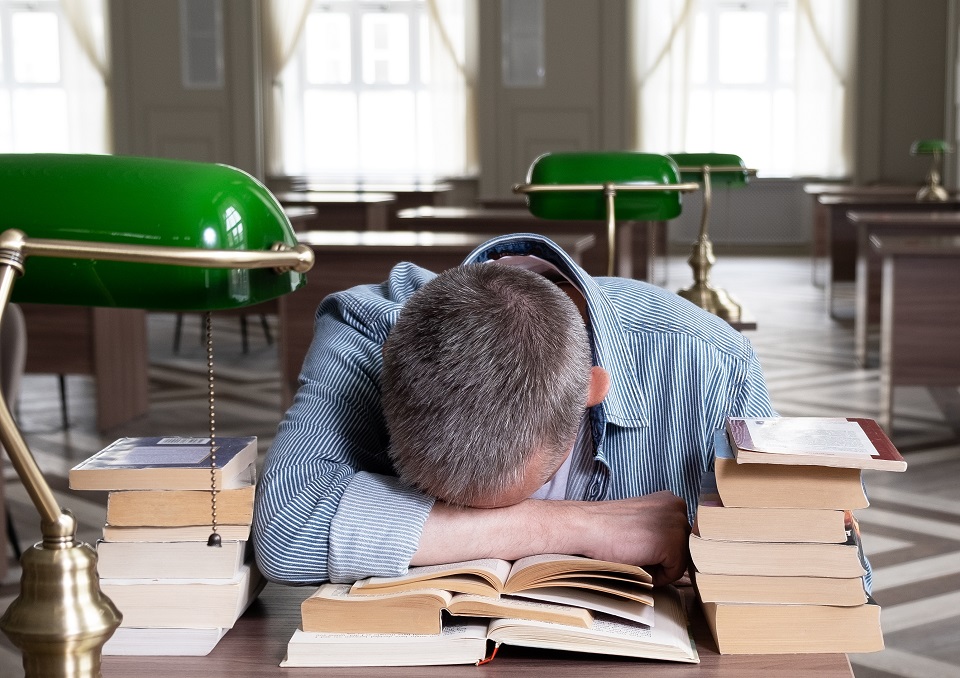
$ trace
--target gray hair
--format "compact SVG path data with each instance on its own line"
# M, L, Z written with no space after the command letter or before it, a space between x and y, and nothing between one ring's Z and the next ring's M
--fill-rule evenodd
M591 362L589 341L584 322L571 298L543 276L511 265L469 264L446 270L411 296L383 347L383 405L391 440L390 457L401 479L438 499L458 505L469 505L515 485L522 479L526 462L535 454L547 453L558 460L574 441L587 398Z

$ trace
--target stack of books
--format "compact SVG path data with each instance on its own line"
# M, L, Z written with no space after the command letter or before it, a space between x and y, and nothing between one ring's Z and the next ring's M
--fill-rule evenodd
M716 435L715 473L705 473L690 541L694 582L709 625L721 654L871 652L883 649L879 607L867 592L864 577L867 572L859 530L853 511L869 506L861 476L864 468L904 471L906 463L877 423L871 419L785 418L729 418L725 432Z
M249 542L252 521L256 475L257 437L216 438L216 469L211 473L209 438L142 437L120 439L69 471L71 489L109 491L103 538L97 544L100 587L122 613L122 624L102 649L105 655L207 655L261 590L264 580L255 566ZM212 481L216 488L217 531L221 539L221 547L206 545L212 530Z
M353 584L325 584L302 603L301 624L289 641L283 666L387 666L485 663L501 644L696 663L700 660L687 627L685 611L679 593L671 587L653 590L649 574L643 568L572 556L542 555L514 561L487 559L410 569L404 577L364 579Z

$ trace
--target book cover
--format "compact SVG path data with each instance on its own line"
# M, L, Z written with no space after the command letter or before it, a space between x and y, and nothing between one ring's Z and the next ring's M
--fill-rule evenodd
M211 473L210 438L162 437L121 438L71 469L68 476L70 489L87 490L209 490L211 486ZM214 474L214 482L217 489L223 489L225 481L234 478L257 460L257 437L242 437L216 438L216 468Z
M108 493L106 523L116 527L180 527L209 525L211 521L211 504L210 491L208 487L202 490L128 490L112 491ZM255 488L252 482L247 482L238 487L220 490L217 495L217 515L218 523L237 525L252 525Z
M889 438L876 421L866 418L780 417L756 418L729 417L727 421L727 428L737 463L755 463L805 465L896 471L906 471L906 463Z

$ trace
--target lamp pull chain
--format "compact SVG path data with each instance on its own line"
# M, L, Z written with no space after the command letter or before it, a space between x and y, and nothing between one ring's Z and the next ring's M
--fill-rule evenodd
M207 545L211 547L221 547L221 536L217 531L217 513L216 458L215 398L214 379L213 354L212 314L208 311L204 315L207 358L209 415L210 467L211 497L211 521L212 531L208 539Z

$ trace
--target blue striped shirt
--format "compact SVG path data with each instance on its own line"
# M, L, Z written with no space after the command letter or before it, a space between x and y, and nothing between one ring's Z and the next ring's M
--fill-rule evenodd
M254 529L258 565L269 579L289 583L339 582L375 575L390 576L404 572L417 548L421 532L434 500L398 481L387 457L388 435L380 403L381 348L407 299L436 274L408 263L400 263L383 284L361 286L329 296L318 307L314 338L300 374L301 385L268 453L258 485ZM521 234L495 238L476 249L464 263L482 262L510 255L536 255L557 267L585 295L594 363L611 374L611 387L604 401L588 412L593 454L577 454L569 472L567 499L590 501L619 499L668 490L685 499L692 521L702 471L713 466L713 432L722 427L726 416L774 416L758 360L748 340L723 321L664 289L636 280L590 277L550 240L539 235Z

